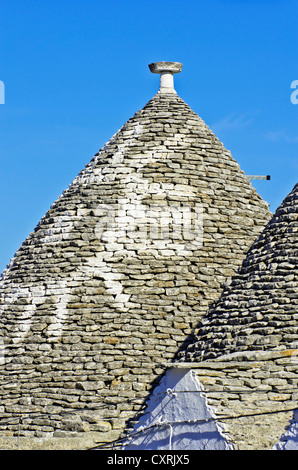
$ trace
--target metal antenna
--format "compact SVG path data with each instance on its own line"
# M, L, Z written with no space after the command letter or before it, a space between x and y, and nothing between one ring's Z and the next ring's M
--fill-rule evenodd
M264 176L258 175L246 175L250 180L254 179L255 180L270 180L271 178L271 176L269 175Z

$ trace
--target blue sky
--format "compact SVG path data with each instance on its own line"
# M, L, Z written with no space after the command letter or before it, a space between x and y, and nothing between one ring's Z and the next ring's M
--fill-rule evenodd
M18 248L52 204L91 158L134 113L145 105L158 90L158 76L150 74L148 63L162 60L183 62L183 70L175 79L175 87L178 93L204 120L229 150L247 174L271 175L271 181L253 181L254 186L274 211L298 180L298 104L291 103L291 83L298 78L297 48L298 44L297 14L298 4L297 0L109 0L2 0L0 20L0 79L5 85L5 103L0 105L0 179L1 191L0 214L0 272L4 269Z

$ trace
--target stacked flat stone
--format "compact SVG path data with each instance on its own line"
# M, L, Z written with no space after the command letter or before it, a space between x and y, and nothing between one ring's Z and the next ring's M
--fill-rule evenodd
M173 93L158 93L131 118L91 160L44 216L32 234L25 240L1 278L1 330L4 343L4 352L0 373L0 434L29 438L27 445L33 447L32 436L46 438L42 445L50 445L51 438L71 437L76 448L86 448L93 442L114 440L143 404L152 386L163 371L161 363L172 360L210 304L219 296L222 286L237 270L250 246L270 218L268 206L257 193L237 163L203 121L180 97Z
M284 200L265 229L253 244L246 257L239 272L224 290L220 298L204 317L198 326L198 332L192 344L186 352L187 360L205 360L238 351L280 350L285 349L298 348L298 198L298 183Z
M212 410L217 423L222 428L229 443L236 450L271 450L280 440L292 421L294 413L298 406L298 349L283 350L255 351L241 351L220 356L209 360L193 362L188 364L196 375L203 388L208 405ZM179 365L184 368L184 363Z
M268 450L278 445L279 440L285 441L287 437L282 437L292 421L293 415L298 406L298 336L297 315L298 293L298 185L297 183L277 210L268 224L249 250L239 272L228 281L220 297L202 318L197 327L191 344L180 353L179 367L192 367L204 389L207 400L213 410L217 420L223 427L234 449L251 450Z

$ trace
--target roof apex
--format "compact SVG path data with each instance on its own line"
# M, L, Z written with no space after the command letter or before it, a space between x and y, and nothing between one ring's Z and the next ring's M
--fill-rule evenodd
M159 93L176 93L174 86L173 74L181 72L183 64L178 62L171 62L164 61L152 63L148 65L149 68L152 73L160 74L160 84Z

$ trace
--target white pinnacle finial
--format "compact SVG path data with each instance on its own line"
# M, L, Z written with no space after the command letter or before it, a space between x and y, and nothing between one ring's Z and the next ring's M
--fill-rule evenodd
M149 68L152 73L156 73L160 74L160 84L159 93L176 93L174 86L173 74L181 72L182 68L182 64L178 62L157 62L149 64Z

